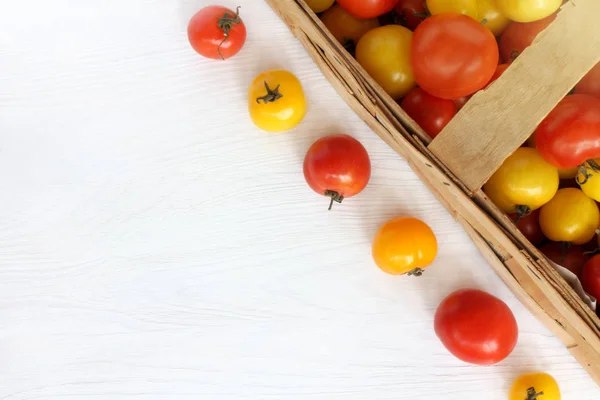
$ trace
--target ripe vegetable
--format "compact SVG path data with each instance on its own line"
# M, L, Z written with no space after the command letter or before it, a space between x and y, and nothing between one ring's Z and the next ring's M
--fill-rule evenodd
M584 289L588 294L592 296L598 300L600 299L600 255L596 255L589 259L585 264L581 273L581 282Z
M338 0L337 2L344 8L356 17L365 19L378 17L391 11L400 0Z
M367 185L370 178L371 170L370 160L367 151L359 141L346 134L339 134L325 137L318 140L309 148L304 160L304 175L308 184L316 193L331 198L329 207L330 211L334 201L340 203L345 199L360 193Z
M472 364L485 365L495 364L506 358L513 350L516 345L518 337L518 330L517 323L512 312L506 304L499 299L481 290L469 289L463 289L450 294L438 307L434 319L435 332L449 352L459 359Z
M416 81L421 88L434 96L446 99L454 99L469 95L481 89L487 84L494 73L498 64L498 47L494 35L480 23L469 17L455 13L444 13L431 16L420 24L414 32L410 55L412 67Z
M560 179L571 179L576 177L578 173L578 168L559 168L559 175Z
M477 16L477 20L479 21L496 36L500 35L506 28L509 25L510 21L498 8L494 0L477 0L478 11Z
M551 201L542 207L540 214L540 225L545 236L552 241L561 242L569 242L579 245L585 244L593 238L600 223L600 213L595 202L583 193L580 189L572 188L565 188L559 190Z
M268 132L280 132L288 130L298 125L305 116L307 107L305 98L302 86L298 79L290 72L283 70L269 70L258 75L252 83L249 89L248 100L250 116L256 126Z
M346 47L349 51L353 53L356 45L360 38L371 30L380 26L378 18L366 19L359 19L351 14L338 4L336 4L324 13L321 17L323 23L337 40Z
M525 23L514 22L509 24L505 29L500 38L499 43L500 55L503 62L508 63L514 61L523 50L532 44L537 35L549 26L557 16L554 14L541 20L535 22Z
M565 243L551 242L540 248L540 251L553 262L569 270L579 276L584 265L591 257L583 247L575 245L570 246Z
M556 12L562 4L563 0L495 0L498 8L505 16L514 21L521 22L533 22L543 19Z
M516 221L516 226L521 232L532 244L536 246L542 243L545 239L545 237L541 230L539 222L539 209L533 211L528 215L520 217L517 213L509 215L512 220Z
M420 88L416 87L408 93L401 103L401 106L406 112L427 134L433 138L437 136L441 131L457 113L457 108L455 104L452 100L442 99L436 97L429 94Z
M589 71L575 87L574 92L577 94L585 94L600 98L600 63L599 63Z
M325 11L327 10L334 4L335 0L305 0L307 4L312 10L312 11L316 13L320 13Z
M578 94L565 97L540 124L534 133L536 147L545 160L559 168L572 168L577 167L589 159L600 158L600 99L587 95Z
M453 101L455 104L457 108L457 111L460 111L466 104L470 99L472 97L469 95L470 96L466 96L455 99L453 99Z
M426 0L426 4L429 11L433 15L444 13L457 13L465 15L477 20L478 16L478 7L477 0Z
M409 29L396 25L388 25L371 30L360 39L356 47L356 60L392 98L398 99L404 96L416 85L410 63L410 47L413 34Z
M227 8L220 6L207 6L199 11L193 16L188 25L188 38L191 45L196 52L205 57L213 59L226 59L231 57L238 53L244 45L246 38L246 28L239 15L239 6L235 12Z
M433 262L437 254L437 240L430 227L419 219L408 217L399 217L386 222L378 231L373 241L372 256L377 266L386 273L394 275L406 274L420 276L425 268Z
M522 375L515 380L511 386L509 394L509 400L560 400L561 398L560 390L556 381L552 376L546 373L541 373L531 373Z
M401 16L404 21L404 25L411 30L413 30L426 18L427 14L427 10L425 6L425 2L422 0L400 0L395 8L397 15Z
M483 189L495 205L505 212L510 213L516 212L522 216L539 208L551 200L558 190L559 182L558 170L543 159L536 149L525 147L520 147L510 156L504 162L501 166L484 185Z
M599 166L600 159L593 160L589 160L576 170L577 172L577 182L584 193L589 197L597 201L600 201L600 164Z
M511 64L500 64L497 66L495 71L492 77L489 82L488 82L484 88L485 89L490 86L493 82L499 78L510 65Z

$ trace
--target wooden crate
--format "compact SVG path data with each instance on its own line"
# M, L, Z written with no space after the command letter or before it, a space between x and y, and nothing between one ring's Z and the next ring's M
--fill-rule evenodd
M487 198L481 187L508 156L521 146L550 111L600 59L600 25L596 24L600 11L600 0L571 0L564 4L555 21L511 65L498 80L487 89L476 93L451 122L433 141L403 111L343 48L327 30L318 18L302 0L266 0L304 46L335 89L368 126L405 159L428 187L461 224L495 271L526 307L560 339L596 382L600 385L600 320L545 259L542 255L515 227L514 223Z

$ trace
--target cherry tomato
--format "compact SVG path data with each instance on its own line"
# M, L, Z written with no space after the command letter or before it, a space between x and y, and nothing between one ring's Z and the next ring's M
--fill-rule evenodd
M597 201L600 201L600 163L600 159L593 160L589 160L580 167L577 171L577 176L576 180L583 192L589 197Z
M334 4L335 0L305 0L305 1L310 8L316 13L320 13L325 11L329 9Z
M499 41L499 46L501 59L506 63L514 61L523 50L532 44L533 40L554 21L557 15L554 14L539 21L528 23L511 22L502 34Z
M600 63L599 63L589 71L575 87L574 92L577 94L584 94L591 95L595 97L600 98Z
M600 300L600 254L594 256L586 262L580 275L581 281L583 288L588 294L592 296L598 300Z
M414 31L419 24L425 19L427 15L427 11L424 0L400 0L395 9L397 14L403 18L406 27Z
M339 5L336 4L324 13L321 17L323 23L337 40L346 47L349 51L354 52L356 44L367 32L380 26L379 22L377 18L367 19L360 19L352 15Z
M540 251L553 262L569 270L579 276L580 273L584 265L591 257L591 255L587 254L587 250L583 246L572 245L570 246L565 243L555 242L550 242L541 247Z
M408 93L401 103L401 106L406 112L427 134L433 138L437 136L441 131L456 114L457 110L455 103L451 100L437 98L427 93L420 88L416 87Z
M457 13L461 14L466 15L474 19L478 19L478 9L477 0L426 0L426 4L428 9L432 15L440 14L445 13Z
M483 187L484 191L496 206L505 212L510 213L517 212L522 215L539 208L551 200L558 190L559 182L558 170L543 159L536 149L525 147L520 147L504 161L500 168L496 171Z
M378 17L389 12L395 7L399 0L336 0L340 5L356 17L365 19Z
M562 4L563 0L495 0L498 8L505 16L514 21L526 23L541 20L556 12Z
M565 188L559 190L551 201L546 204L541 208L540 217L540 225L545 236L552 241L561 242L571 242L578 245L585 244L593 238L600 223L600 212L595 202L586 195L580 189L572 188Z
M235 55L240 51L244 44L246 39L246 28L239 15L239 7L235 12L227 8L219 6L207 6L196 13L189 22L188 29L188 39L193 49L202 56L212 59L227 59Z
M516 224L517 227L521 232L534 246L538 246L540 244L546 239L544 235L541 230L539 222L539 209L533 211L528 215L523 216L519 218L519 214L510 214L509 216L513 221L517 221Z
M510 21L498 8L494 0L477 0L478 11L477 15L477 19L496 36L500 35L506 28L509 25Z
M457 111L461 110L464 106L470 100L471 96L469 95L470 96L466 96L455 99L453 99L453 101L455 104L457 108Z
M373 242L372 255L377 266L383 271L389 274L396 275L406 274L420 276L423 270L433 262L437 254L437 239L429 226L419 219L410 217L399 217L386 222L377 232Z
M509 400L560 400L561 398L560 390L556 381L552 376L546 373L541 373L531 373L522 375L515 380L511 386L509 394Z
M600 158L600 109L600 99L587 95L577 94L565 97L541 123L534 133L536 147L547 161L559 168L573 168L579 166L589 159Z
M360 39L356 47L356 59L359 63L384 90L394 99L398 99L404 96L416 85L410 63L410 46L413 33L407 28L396 25L388 25L371 30Z
M488 82L484 88L485 89L490 86L493 82L499 78L510 65L511 64L504 63L506 64L499 64L496 68L496 70L493 75L489 82Z
M503 360L513 351L518 339L518 327L514 315L507 305L499 299L483 291L474 289L463 289L450 294L438 307L434 319L435 332L449 352L459 359L472 364L485 365L495 364Z
M560 179L571 179L576 177L578 173L578 168L559 168L559 175Z
M339 134L325 137L318 140L309 148L304 160L304 176L309 186L317 193L331 198L329 209L331 209L334 201L340 203L345 199L357 195L367 186L371 173L371 164L367 151L359 141L346 134Z
M307 106L305 96L300 81L291 73L284 70L269 70L258 75L249 88L248 100L250 116L256 126L268 132L282 132L290 129L298 125L303 119L306 113Z
M498 64L498 47L494 35L480 23L469 17L455 13L444 13L432 16L421 23L414 32L410 56L415 78L419 86L432 95L447 99L454 99L469 95L481 89L487 84L494 73Z

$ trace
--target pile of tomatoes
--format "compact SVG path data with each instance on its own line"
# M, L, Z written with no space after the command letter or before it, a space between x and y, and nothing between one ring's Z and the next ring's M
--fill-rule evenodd
M501 76L511 63L554 19L563 0L336 0L304 0L335 37L379 84L432 138L438 134L475 92L484 89ZM589 294L600 297L600 255L591 257L596 249L600 212L597 202L600 198L600 69L597 65L539 126L529 142L510 156L484 186L484 191L499 208L512 215L519 229L551 259L578 274ZM518 341L518 327L513 313L503 301L479 289L463 289L450 294L438 307L434 320L435 332L447 350L461 361L481 365L496 364L510 355ZM371 178L371 162L364 145L349 135L335 134L320 139L311 145L305 156L303 169L308 188L329 199L329 208L362 192ZM419 276L437 258L438 246L435 234L425 222L409 216L399 216L382 225L372 241L372 255L375 265L388 274ZM248 91L248 111L253 124L267 132L285 132L299 125L307 113L307 101L300 81L291 71L266 70L255 78ZM246 39L246 27L238 11L219 6L209 6L201 10L190 20L188 38L194 50L207 58L222 60L235 56L243 47ZM561 399L557 382L547 373L521 375L510 388L510 400Z

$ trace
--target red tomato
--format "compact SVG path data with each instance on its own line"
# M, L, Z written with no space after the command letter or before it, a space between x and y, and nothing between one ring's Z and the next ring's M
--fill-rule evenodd
M555 242L551 242L541 247L540 251L553 262L564 267L579 276L585 263L591 258L591 255L585 254L587 252L583 247L575 245L569 246L565 243Z
M406 95L400 105L406 112L427 134L433 138L437 136L441 131L456 114L457 110L455 103L451 100L437 98L427 93L420 88L416 87Z
M588 95L576 94L565 97L543 121L534 132L535 146L547 162L559 168L573 168L583 164L586 160L600 158L600 99Z
M463 108L466 103L470 100L471 96L469 95L470 96L466 96L455 99L453 99L453 101L455 104L457 108L457 112L458 111Z
M507 305L499 299L483 291L474 289L463 289L450 294L438 307L434 320L434 326L436 334L440 339L447 350L460 360L473 364L484 365L496 364L504 359L513 351L518 339L518 327L514 315Z
M539 217L540 209L532 211L529 215L520 218L516 224L517 227L526 238L535 246L539 245L546 239L541 229L539 221ZM514 221L518 219L518 214L509 214L510 218Z
M575 87L575 94L586 94L591 95L595 97L600 98L600 63L599 63L589 71Z
M585 291L590 295L596 298L597 300L600 299L600 255L595 255L589 260L585 264L582 271L580 276L582 285Z
M307 182L314 191L320 194L331 198L330 210L334 201L341 203L344 198L351 197L361 192L367 185L370 178L371 170L370 160L367 151L360 142L348 135L340 134L325 137L318 140L309 148L304 161L304 175Z
M493 82L499 78L510 65L511 64L506 63L504 64L499 64L496 68L496 70L493 75L489 82L488 82L484 88L485 89L490 86Z
M506 63L512 62L526 47L530 46L539 33L543 31L556 17L556 13L543 19L533 22L525 23L513 22L505 29L500 38L499 45L501 59Z
M432 95L446 99L454 99L469 95L483 88L493 75L498 64L498 47L494 35L480 23L468 16L456 13L442 13L430 17L421 23L414 32L411 50L411 62L415 78L419 86Z
M425 5L425 0L400 0L395 9L397 14L402 17L404 21L404 25L408 28L414 31L419 24L425 19L427 15L427 11Z
M246 37L246 28L243 22L239 16L239 6L236 12L224 7L218 6L207 6L196 13L189 22L188 29L188 38L191 45L196 52L205 57L213 59L226 59L231 57L238 53L245 43Z
M399 0L337 0L338 4L356 17L365 19L378 17L389 12L395 7Z

